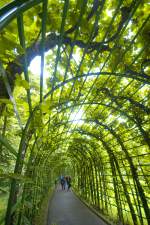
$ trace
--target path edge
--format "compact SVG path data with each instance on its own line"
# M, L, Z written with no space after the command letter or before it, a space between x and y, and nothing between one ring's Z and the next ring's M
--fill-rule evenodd
M95 214L101 219L109 225L116 225L116 224L112 222L108 219L105 217L99 212L90 205L90 204L80 197L80 196L73 188L72 191L79 200L86 206Z
M45 214L46 215L45 218L44 225L50 225L48 224L49 220L49 210L51 202L53 198L54 194L56 190L56 188L55 188L49 193L47 207Z

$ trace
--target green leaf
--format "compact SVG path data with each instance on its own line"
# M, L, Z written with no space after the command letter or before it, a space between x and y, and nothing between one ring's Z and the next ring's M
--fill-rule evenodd
M27 90L30 88L29 84L26 80L22 80L21 85L23 87Z
M0 141L5 147L9 149L9 150L13 155L17 156L17 152L16 151L9 143L7 139L0 134Z
M11 103L10 99L2 98L0 98L0 103L11 104L12 106L12 101Z
M19 197L17 201L13 206L11 209L11 214L13 214L17 209L21 207L22 199L22 197Z
M25 79L24 81L20 75L16 75L16 79L15 83L17 86L25 88L27 91L30 87L29 86L29 84Z
M27 225L31 225L31 223L27 217L23 215L22 217L23 223L23 224Z

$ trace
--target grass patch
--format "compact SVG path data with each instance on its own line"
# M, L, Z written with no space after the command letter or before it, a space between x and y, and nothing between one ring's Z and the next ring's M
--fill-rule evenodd
M8 198L8 194L4 193L0 194L0 224L4 224L5 223L1 222L3 219L4 218L7 206Z

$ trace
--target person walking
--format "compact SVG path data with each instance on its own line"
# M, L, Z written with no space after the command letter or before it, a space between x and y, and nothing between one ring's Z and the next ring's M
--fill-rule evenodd
M57 186L57 179L55 179L55 189Z
M60 181L62 189L63 190L65 190L65 180L64 176L61 176Z
M68 188L67 191L69 191L71 187L71 178L72 177L68 176L67 175L66 180Z

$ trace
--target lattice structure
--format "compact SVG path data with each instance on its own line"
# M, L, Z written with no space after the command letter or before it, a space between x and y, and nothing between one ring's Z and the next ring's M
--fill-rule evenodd
M56 176L63 172L72 174L75 189L83 198L104 215L116 223L125 224L145 225L150 224L150 213L149 209L150 193L149 166L150 152L149 121L150 107L149 88L150 82L149 33L150 21L148 1L134 0L120 1L98 0L90 1L84 0L78 1L68 0L55 2L50 0L18 0L14 1L1 1L0 6L0 104L1 124L0 144L0 153L2 165L2 172L0 178L4 187L9 186L9 198L6 212L5 225L16 224L35 224L34 219L42 200ZM34 75L29 66L31 62L36 56L40 56L41 62L40 77Z

